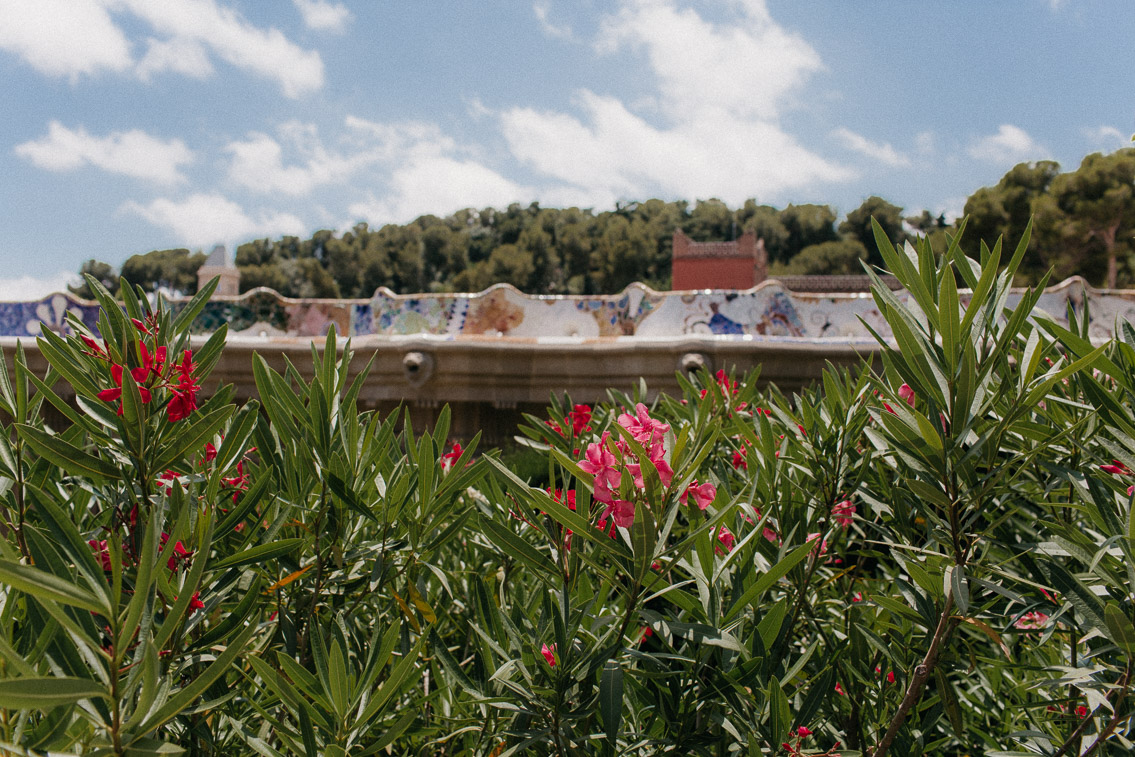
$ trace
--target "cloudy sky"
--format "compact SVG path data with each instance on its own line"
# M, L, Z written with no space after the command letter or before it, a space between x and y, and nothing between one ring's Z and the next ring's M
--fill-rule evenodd
M1135 130L1135 7L1130 0L1019 0L1015 2L792 0L437 0L422 2L306 0L0 0L0 299L22 299L60 286L90 257L119 265L132 254L172 247L204 248L262 237L408 221L419 215L518 202L609 209L619 200L720 198L735 207L749 197L772 205L823 201L845 214L874 193L908 209L956 214L972 190L995 182L1016 162L1053 158L1072 170L1087 153L1124 147Z

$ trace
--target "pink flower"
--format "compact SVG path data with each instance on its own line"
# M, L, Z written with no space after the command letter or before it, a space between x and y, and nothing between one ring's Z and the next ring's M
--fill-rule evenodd
M1034 630L1043 628L1048 624L1049 616L1041 611L1032 611L1024 614L1014 622L1015 627L1022 630Z
M856 592L852 597L852 603L858 603L863 601L863 596L861 592Z
M111 558L106 540L92 540L87 541L94 552L96 558L100 563L104 571L109 572L113 569Z
M811 542L815 541L816 543L812 551L813 554L817 554L821 557L826 554L828 547L826 539L821 539L821 534L817 532L808 534L805 542Z
M723 525L717 530L716 537L723 547L725 552L731 551L735 543L735 537L726 526Z
M550 648L545 642L541 649L541 653L550 667L555 667L556 663L556 646L554 643Z
M898 391L899 397L905 401L909 406L913 407L915 403L915 394L912 388L907 384L903 382Z
M615 500L608 504L600 519L600 523L605 523L610 516L615 526L629 529L632 525L634 521L635 507L634 503L624 500Z
M813 732L805 726L800 726L797 730L797 737L803 738L812 735Z
M614 497L613 490L618 488L621 482L621 473L616 467L617 460L607 444L610 432L604 432L601 441L588 445L585 455L585 459L579 463L580 470L595 476L594 487L594 496L597 501L608 503L612 501Z
M1108 465L1101 465L1100 469L1108 473L1119 475L1130 475L1131 471L1122 462L1113 459L1112 464Z
M832 507L832 515L838 525L844 528L849 527L853 522L853 517L855 513L855 506L848 500L843 500Z
M738 470L747 470L746 450L747 451L746 445L742 444L739 450L735 451L733 455L732 462L733 467Z
M695 503L699 509L704 511L714 499L716 495L716 488L712 483L699 484L695 478L680 496L680 501L683 505L688 504L688 497L692 495Z
M625 412L618 417L618 423L626 429L638 443L648 448L662 441L664 434L670 430L670 425L650 417L648 408L642 403L637 403L635 409L635 417Z
M839 682L835 682L835 692L841 696L846 696L846 693Z

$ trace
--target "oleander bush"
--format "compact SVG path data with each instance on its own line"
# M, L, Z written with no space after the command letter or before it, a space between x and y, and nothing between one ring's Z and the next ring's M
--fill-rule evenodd
M876 279L872 294L895 337L855 371L828 369L816 387L788 396L748 375L682 377L682 396L648 400L645 386L590 407L554 396L545 417L528 416L518 430L520 474L475 439L451 443L446 412L431 430L355 409L367 370L350 380L351 347L330 334L307 374L254 359L260 401L237 406L226 388L205 399L200 388L223 350L224 329L194 350L188 327L212 291L207 287L176 316L124 285L122 306L90 278L103 307L96 335L74 320L67 336L46 332L38 342L52 369L34 376L17 348L13 374L0 370L0 409L9 419L0 446L0 755L706 755L1127 754L1133 749L1131 692L1135 645L1135 330L1123 323L1114 342L1095 347L1087 337L1088 314L1071 312L1065 328L1035 309L1040 287L1010 305L1010 285L1028 238L1011 255L983 246L980 261L923 244L896 251L880 231L881 255L910 295L903 301ZM57 429L42 421L45 402L68 420ZM74 404L55 393L59 381L71 385Z

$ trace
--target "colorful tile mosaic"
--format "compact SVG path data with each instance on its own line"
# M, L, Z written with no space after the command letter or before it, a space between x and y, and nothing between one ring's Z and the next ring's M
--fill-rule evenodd
M258 289L237 297L217 297L208 303L192 327L196 333L210 333L227 323L231 334L311 337L324 336L333 324L338 334L393 336L421 334L452 337L551 338L586 338L711 336L717 338L813 339L854 340L873 339L866 324L886 337L890 334L870 295L794 293L771 280L752 289L657 292L637 283L620 293L606 296L529 296L508 285L498 285L479 293L397 295L383 287L370 300L304 300L284 298L269 289ZM1088 308L1092 338L1109 339L1119 320L1135 321L1135 291L1101 292L1088 287L1080 278L1072 278L1046 290L1037 306L1061 323L1066 321L1069 306L1078 315ZM68 334L67 312L95 330L99 306L65 293L29 302L0 302L0 336L33 338L47 328ZM174 301L174 310L184 307L185 301Z

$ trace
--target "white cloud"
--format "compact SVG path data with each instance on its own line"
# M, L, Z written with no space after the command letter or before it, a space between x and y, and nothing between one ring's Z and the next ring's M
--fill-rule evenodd
M24 301L24 302L37 300L54 293L67 291L68 284L79 284L79 278L75 272L60 271L52 275L41 277L25 276L13 278L0 278L0 302Z
M207 53L232 65L278 82L285 96L296 98L321 88L324 80L323 63L317 51L305 50L290 41L277 28L261 29L249 23L236 11L218 4L217 0L165 0L156 3L149 0L0 0L0 48L15 53L32 67L48 75L76 78L106 70L121 73L129 71L146 81L155 73L166 70L202 78L213 70ZM146 36L147 53L136 63L131 50L132 42L111 14L127 14L145 23L157 37ZM137 34L137 23L126 26Z
M971 158L997 164L1002 164L1033 160L1044 157L1046 150L1021 128L1010 124L1002 124L996 134L981 138L973 142L967 151Z
M935 150L936 139L934 133L930 131L924 131L917 134L915 138L916 147L919 153L924 156L931 154Z
M547 36L554 38L569 40L573 39L573 33L570 27L565 25L557 25L550 20L550 8L547 0L538 0L533 5L533 11L541 28Z
M318 52L305 50L290 41L277 28L260 29L247 22L239 13L229 8L219 6L216 0L166 0L156 3L146 0L104 0L116 8L127 10L150 25L154 31L171 39L197 43L211 49L214 55L235 66L277 81L286 96L295 98L319 89L323 83L323 64Z
M81 75L91 75L102 71L123 72L132 66L130 44L123 33L114 23L103 4L97 0L0 0L0 49L13 53L39 72L51 76L69 77L74 80Z
M147 52L137 64L136 72L140 79L149 82L154 74L168 71L203 80L214 72L208 53L199 41L181 37L166 40L149 39Z
M1089 139L1095 143L1117 146L1131 146L1131 134L1125 134L1115 127L1107 125L1102 125L1095 128L1088 128L1084 129L1084 133Z
M710 23L692 9L678 9L671 0L624 0L621 10L603 20L597 48L602 53L627 48L643 52L657 88L635 102L652 102L660 117L649 121L619 99L584 89L576 95L577 114L516 106L500 114L504 136L513 154L528 166L564 184L544 188L541 199L569 197L595 207L616 197L631 198L648 196L717 197L733 204L753 196L767 197L819 182L843 181L853 176L849 169L812 153L779 126L778 119L811 73L823 67L818 55L805 41L779 27L770 17L762 0L749 0L734 19L720 24Z
M302 235L307 232L305 224L292 214L269 211L263 211L251 216L238 204L219 194L194 194L180 201L158 198L145 205L131 201L121 207L120 212L136 214L152 224L172 231L179 243L192 247L205 247L218 242L289 234Z
M406 223L418 216L429 213L445 215L467 207L504 207L514 202L526 201L533 196L533 190L519 185L481 164L470 160L461 160L441 155L421 155L394 169L389 182L387 195L381 197L371 196L365 201L352 204L348 209L353 219L361 219L373 223L399 222Z
M180 139L162 140L139 130L113 132L105 137L91 136L81 126L73 131L55 120L48 125L48 134L41 139L23 143L15 147L15 153L43 169L55 171L75 170L86 165L92 165L105 171L164 184L174 184L186 180L179 167L192 162L194 155Z
M346 23L351 17L350 11L343 5L325 0L293 0L294 4L299 11L307 27L316 30L339 32L344 31Z
M678 118L694 116L701 111L722 108L738 116L769 121L776 119L788 100L811 74L824 68L819 55L804 39L783 29L773 21L762 0L742 4L742 12L730 22L714 25L691 8L678 10L671 0L625 0L621 11L604 19L597 47L603 53L626 47L644 50L665 103Z
M271 136L256 132L250 133L245 140L232 142L224 148L233 156L229 171L230 180L255 191L300 196L308 194L318 186L344 181L357 171L374 163L380 157L372 150L365 150L348 155L332 153L322 146L314 126L291 122L281 126L280 132L290 152L300 154L301 164L284 165L284 146Z
M842 127L832 131L832 136L851 150L858 152L875 161L891 167L904 167L912 165L909 157L897 151L888 143L879 143L873 142L846 128Z
M433 124L414 122L387 124L371 122L357 117L349 117L347 123L366 147L355 156L368 155L383 180L385 192L371 192L365 200L354 203L348 208L353 221L362 219L373 223L396 222L403 223L425 213L445 214L467 207L501 206L530 199L535 190L520 185L471 157L468 149L463 148Z

